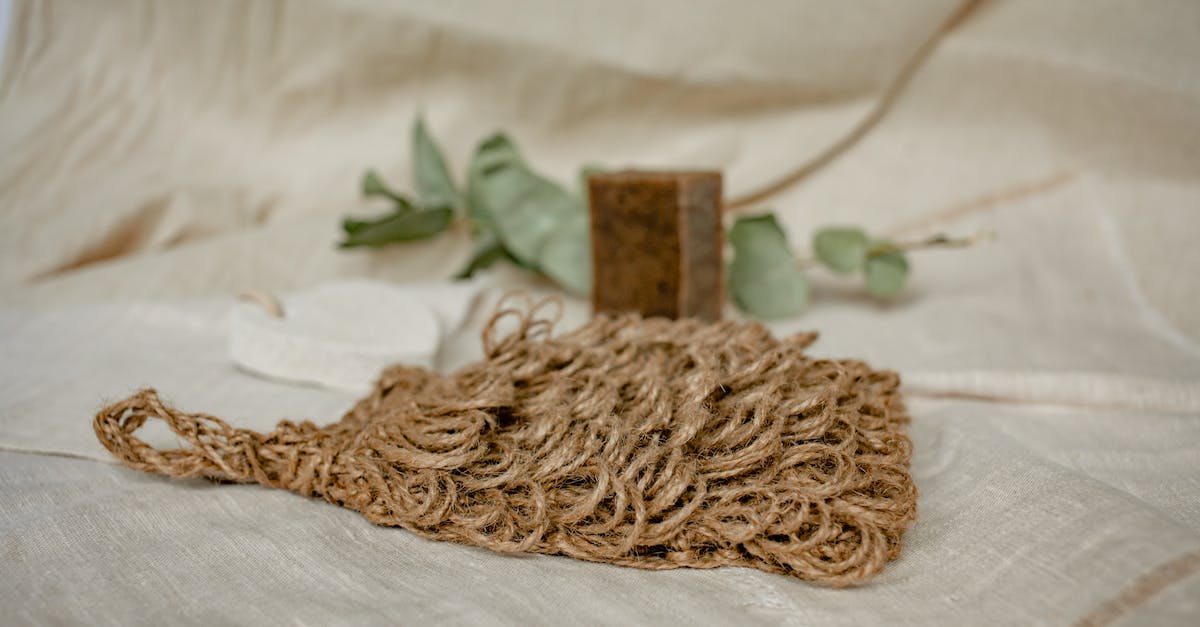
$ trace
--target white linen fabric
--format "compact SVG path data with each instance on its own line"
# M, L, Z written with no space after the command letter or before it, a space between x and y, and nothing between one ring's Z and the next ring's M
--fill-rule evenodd
M286 300L264 293L242 293L243 302L231 310L229 352L234 363L252 372L290 382L321 385L363 394L369 392L382 369L397 362L434 369L444 335L457 331L478 289L478 282L460 282L431 286L406 286L378 281L344 280L320 285L291 294Z
M42 624L642 624L1194 624L1200 615L1200 254L1193 241L1200 225L1200 3L986 1L949 32L892 103L891 80L959 5L951 0L831 4L812 1L594 2L194 2L189 1L16 2L0 82L0 421L0 602L8 622ZM650 572L545 556L511 556L418 538L322 502L264 488L166 480L117 467L95 440L90 418L105 402L150 385L183 410L211 412L238 426L267 430L281 418L333 422L355 399L351 393L259 378L235 367L227 352L234 293L251 287L285 295L328 280L367 277L401 282L430 302L471 250L465 231L376 252L334 250L340 216L379 209L356 198L356 179L368 165L405 185L407 124L420 109L460 173L475 141L497 127L510 131L536 166L567 182L580 164L721 167L736 197L820 154L883 103L884 118L831 164L769 201L798 251L819 224L848 223L904 238L994 229L997 241L963 250L914 253L912 283L900 301L880 306L845 281L814 271L813 307L800 318L770 323L776 333L819 329L814 354L857 358L900 371L911 410L920 513L900 558L864 587L837 591L743 568ZM486 274L487 293L446 341L435 363L447 370L479 356L478 332L498 294L513 287L549 294L546 284L501 266ZM587 304L567 298L563 329L584 320ZM171 434L146 427L150 441L171 445Z

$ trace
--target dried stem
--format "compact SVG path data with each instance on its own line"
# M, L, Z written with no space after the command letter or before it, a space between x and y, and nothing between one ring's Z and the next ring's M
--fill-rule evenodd
M914 75L924 64L944 36L964 21L983 0L965 0L916 51L904 65L886 88L870 113L837 141L800 166L776 180L760 188L726 201L725 211L732 212L757 204L793 186L838 158L876 126L897 100Z
M905 252L935 249L953 249L970 247L982 243L996 240L996 232L989 230L984 230L965 237L954 237L944 234L937 234L921 240L902 242L895 242L895 246ZM799 258L796 263L802 270L822 265L817 258Z
M944 234L937 234L922 240L896 243L899 248L905 251L912 251L939 248L964 248L988 241L996 240L996 232L985 230L966 237L954 238Z

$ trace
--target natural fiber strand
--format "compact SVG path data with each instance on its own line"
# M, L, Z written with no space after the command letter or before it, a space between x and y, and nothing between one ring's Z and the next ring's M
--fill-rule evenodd
M760 203L787 190L832 163L852 148L879 124L899 99L913 78L929 59L944 37L964 22L982 4L984 0L964 0L917 49L885 87L881 95L867 115L834 142L792 170L762 187L726 201L725 212L737 211Z
M403 527L422 536L504 551L527 551L651 569L745 566L838 586L862 583L900 553L902 534L915 518L917 493L909 473L911 445L902 428L908 419L898 394L898 376L852 360L813 359L804 354L815 333L776 339L760 324L599 315L575 331L553 338L553 323L529 309L500 308L483 331L485 358L448 376L404 365L386 369L373 391L338 422L327 426L283 421L269 434L237 429L210 415L184 413L164 404L153 390L145 390L99 411L93 425L102 444L130 468L167 475L261 484L317 497L360 512L374 523ZM133 435L148 419L162 419L189 447L159 451Z

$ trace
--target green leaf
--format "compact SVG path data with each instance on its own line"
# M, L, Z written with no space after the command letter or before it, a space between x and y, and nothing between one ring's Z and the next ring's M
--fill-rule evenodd
M389 215L374 221L346 220L352 225L343 224L343 228L347 230L347 238L339 245L344 248L364 246L377 247L396 242L412 241L430 237L446 229L449 225L453 216L453 210L447 207L413 210L411 208L401 209Z
M866 285L870 293L879 298L891 298L896 296L903 288L906 283L909 267L908 261L900 248L889 242L879 242L871 245L867 255L865 266Z
M468 279L478 271L489 267L499 260L510 257L493 233L485 233L480 239L467 263L453 278L458 279Z
M845 274L857 271L863 268L867 256L868 238L861 229L845 227L828 227L820 230L814 235L813 244L814 251L818 259L832 271Z
M414 175L418 195L423 206L434 207L448 206L461 210L462 200L446 165L443 154L429 133L422 117L418 116L414 123L411 135Z
M365 220L360 220L352 218L344 218L342 225L343 230L348 234L352 235L370 226L374 222Z
M730 231L729 238L735 255L729 267L729 284L735 300L741 309L758 317L773 318L795 315L807 308L809 288L783 233L772 213L739 218Z
M560 221L549 234L539 256L538 265L542 272L554 280L568 292L584 297L591 292L593 278L589 218L584 211L576 211Z
M361 183L361 190L363 195L369 197L380 196L388 198L402 204L407 205L407 201L401 196L386 186L379 175L375 170L369 169L365 173Z
M523 264L536 266L543 246L552 231L565 219L575 213L585 213L582 200L570 194L560 186L533 172L523 160L513 144L501 134L482 142L470 166L468 189L472 214L483 228L493 228L505 249Z
M487 176L497 170L522 161L517 149L505 135L498 133L484 140L477 148L468 169L467 191L468 213L478 226L486 229L492 222L484 196L486 187L484 183Z
M361 232L383 220L391 218L397 215L410 212L415 209L409 200L399 195L388 196L393 199L396 204L392 214L379 219L371 220L364 220L348 217L343 219L342 226L345 233L352 235Z

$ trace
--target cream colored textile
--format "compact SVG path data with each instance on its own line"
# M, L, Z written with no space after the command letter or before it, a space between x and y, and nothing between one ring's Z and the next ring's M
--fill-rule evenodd
M460 173L476 141L497 127L511 132L536 166L568 183L579 164L719 167L733 197L772 181L843 137L880 104L897 73L959 5L955 2L678 1L658 2L194 2L16 2L0 77L0 305L0 512L0 604L13 622L111 624L338 623L1071 624L1082 619L1137 624L1194 624L1200 608L1200 246L1200 3L986 1L946 36L876 126L831 164L771 201L800 252L817 225L846 222L905 237L995 229L997 242L965 250L916 253L910 290L898 303L880 307L840 280L814 272L814 307L802 317L772 324L779 333L815 328L823 335L812 351L899 369L911 399L920 513L902 557L866 588L838 592L748 570L646 572L549 557L513 557L425 541L319 502L252 487L169 482L112 466L90 432L90 412L139 386L153 385L182 409L209 411L243 427L264 428L283 417L333 421L354 399L344 394L256 379L232 367L225 350L230 295L248 287L284 292L342 276L417 282L449 278L470 250L465 233L378 252L334 250L339 216L381 209L358 198L356 180L369 165L403 185L408 180L407 125L421 109ZM466 330L450 339L441 362L450 367L477 354L478 308ZM492 293L513 285L544 289L514 271L496 269ZM566 325L586 316L586 305L571 301ZM1003 197L973 211L972 198Z

